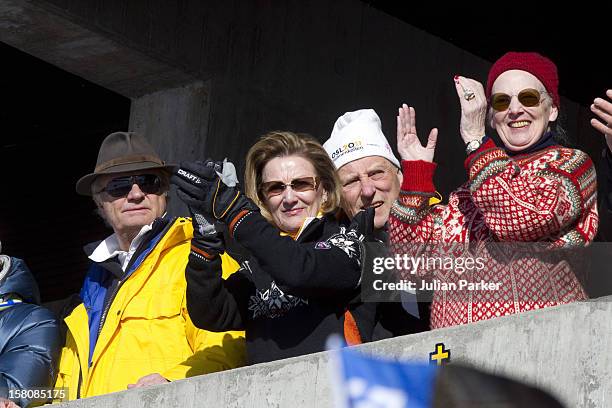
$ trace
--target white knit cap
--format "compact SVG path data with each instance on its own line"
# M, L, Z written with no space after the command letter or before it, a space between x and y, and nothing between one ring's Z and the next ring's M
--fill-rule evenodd
M334 163L337 169L341 168L344 164L364 157L373 156L380 156L386 158L397 167L400 168L400 164L398 160L394 155L390 146L381 128L381 122L376 112L372 109L363 109L352 112L348 112L338 118L331 133L331 137L325 142L323 146Z

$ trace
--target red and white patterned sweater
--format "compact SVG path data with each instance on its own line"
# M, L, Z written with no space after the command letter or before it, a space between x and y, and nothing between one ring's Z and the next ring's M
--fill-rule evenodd
M499 290L454 290L452 285L434 292L431 314L431 328L451 326L584 299L586 294L570 265L565 261L549 263L536 254L547 252L541 248L560 247L565 248L588 245L596 235L598 223L596 203L596 176L593 164L588 155L578 150L553 145L533 153L511 157L489 140L466 159L465 164L470 179L466 183L450 194L448 205L429 206L429 198L435 195L433 179L436 164L422 161L402 161L403 183L399 198L393 206L390 217L390 242L395 253L412 252L416 243L427 243L427 257L452 253L456 257L467 256L474 257L474 246L479 247L476 253L486 259L485 267L459 273L449 269L421 270L416 274L427 279L459 285L459 281L499 283ZM510 252L502 256L487 254L487 243L535 242L547 243L532 249L530 257Z

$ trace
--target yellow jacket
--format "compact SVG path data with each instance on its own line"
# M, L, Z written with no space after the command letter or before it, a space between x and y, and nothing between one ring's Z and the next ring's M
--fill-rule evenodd
M159 373L169 381L232 368L244 365L245 357L244 331L214 333L199 329L194 326L187 312L185 271L193 230L190 220L180 217L167 229L165 234L141 264L121 286L111 305L95 346L90 366L88 369L89 343L88 315L82 302L65 319L68 329L66 343L62 350L56 387L67 387L68 399L83 398L127 389L127 385L148 374ZM238 269L240 265L227 254L222 254L222 262L224 279Z

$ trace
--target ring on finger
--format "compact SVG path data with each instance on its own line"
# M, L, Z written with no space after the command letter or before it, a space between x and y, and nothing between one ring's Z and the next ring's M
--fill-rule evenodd
M463 95L465 100L469 101L475 98L475 94L472 90L468 89L464 89L464 93Z

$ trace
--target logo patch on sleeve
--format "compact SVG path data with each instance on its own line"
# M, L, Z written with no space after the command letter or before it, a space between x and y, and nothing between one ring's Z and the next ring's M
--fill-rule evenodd
M315 244L315 249L331 249L331 245L328 242L324 241L320 241Z

